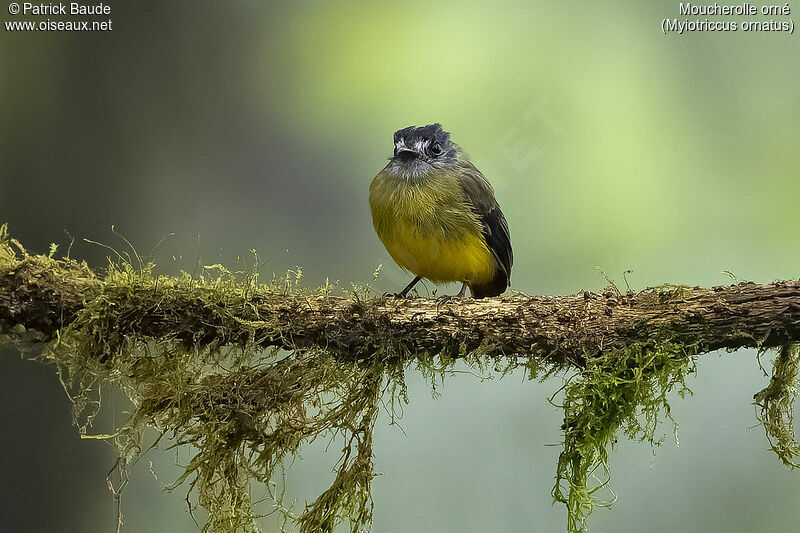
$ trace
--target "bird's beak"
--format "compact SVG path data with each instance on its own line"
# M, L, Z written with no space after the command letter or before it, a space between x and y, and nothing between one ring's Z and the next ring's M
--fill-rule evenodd
M406 162L411 161L418 158L421 155L416 150L404 147L398 149L395 157L401 161Z

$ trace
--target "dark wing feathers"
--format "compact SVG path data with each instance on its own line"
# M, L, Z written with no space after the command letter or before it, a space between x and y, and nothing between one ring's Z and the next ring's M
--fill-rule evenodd
M460 162L461 167L460 177L463 190L474 211L480 218L482 225L482 233L488 247L495 259L497 267L497 272L494 279L485 287L475 286L471 288L474 297L492 296L502 293L510 283L510 277L513 260L513 254L507 222L494 196L494 192L488 181L476 167L468 162Z
M510 242L510 236L507 222L499 206L482 216L483 227L483 235L490 250L498 264L498 268L502 269L507 279L510 279L511 268L513 263L513 253Z

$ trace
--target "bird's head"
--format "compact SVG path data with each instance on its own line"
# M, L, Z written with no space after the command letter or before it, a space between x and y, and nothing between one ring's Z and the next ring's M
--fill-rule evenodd
M435 168L439 168L453 162L458 156L460 148L450 140L450 133L443 130L441 124L437 123L420 127L410 126L394 132L394 152L390 159L388 167L404 177L416 177L423 176Z

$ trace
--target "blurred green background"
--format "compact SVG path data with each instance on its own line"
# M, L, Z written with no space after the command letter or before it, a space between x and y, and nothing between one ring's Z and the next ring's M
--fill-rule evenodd
M107 250L81 241L84 237L123 248L111 225L146 255L164 236L174 232L154 254L163 273L219 262L233 266L254 247L268 262L261 271L280 274L300 264L305 284L367 282L378 264L384 265L376 290L398 290L409 278L390 259L372 231L367 201L368 184L390 154L395 129L440 121L492 182L510 225L515 256L512 288L532 294L565 294L606 284L595 265L620 282L625 269L633 290L660 283L729 284L724 269L745 280L797 279L800 269L799 38L783 33L662 35L661 19L678 17L678 2L337 2L112 2L113 32L0 32L0 219L33 252L76 238L71 254L102 267ZM437 388L442 397L433 400L428 383L409 372L410 402L399 430L380 418L376 435L375 532L562 531L567 515L549 497L560 441L560 412L545 401L561 382L528 383L521 374L487 382L460 373ZM665 425L665 445L656 451L622 440L611 456L617 502L611 512L597 509L590 523L592 532L796 531L800 515L800 474L787 471L771 453L754 415L751 395L765 385L752 350L702 356L692 398L673 403L682 441L678 449ZM0 363L0 531L107 532L116 525L104 478L113 461L109 445L80 440L70 422L70 407L53 370L4 348ZM125 531L195 532L179 491L168 495L159 490L176 476L175 453L153 451L138 464L124 498ZM315 445L290 470L291 496L301 504L320 493L339 454ZM118 398L97 432L108 431L125 406Z

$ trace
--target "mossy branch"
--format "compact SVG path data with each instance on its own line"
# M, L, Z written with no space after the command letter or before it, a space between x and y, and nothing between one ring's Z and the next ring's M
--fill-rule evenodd
M417 354L446 353L453 357L478 350L489 356L533 355L551 363L583 366L586 360L611 350L664 337L702 353L722 348L730 350L745 347L769 348L800 340L800 281L780 281L768 284L745 283L711 288L664 285L637 292L622 292L612 286L600 292L582 291L576 295L552 297L515 294L508 297L440 304L431 299L371 299L287 290L285 286L232 282L228 277L196 279L186 276L174 278L134 272L115 271L101 279L86 264L39 255L6 256L0 282L0 324L8 331L30 331L29 340L49 341L100 299L105 307L104 319L109 321L109 354L130 334L153 338L170 338L196 346L239 346L252 342L264 348L272 346L288 349L323 348L351 361L388 354L412 359Z
M564 446L557 467L553 497L568 508L568 532L584 531L599 489L609 483L608 453L620 432L655 446L658 423L670 414L668 393L686 393L685 376L694 372L696 355L716 349L779 348L770 385L756 395L761 421L774 450L789 467L796 466L800 449L793 435L792 416L800 353L792 344L800 341L800 282L747 283L711 288L665 285L638 292L620 291L613 283L603 291L556 297L513 295L501 298L440 304L430 299L386 300L359 289L335 296L331 287L302 291L291 278L260 283L256 272L231 272L216 264L199 275L161 276L140 259L111 262L102 275L72 259L30 254L0 226L0 340L22 347L42 346L44 359L55 364L74 405L76 422L85 436L100 405L100 390L109 383L123 389L133 404L131 419L109 436L119 450L118 473L124 487L125 467L141 454L144 427L172 436L174 445L189 444L197 451L175 486L184 484L209 514L204 531L256 531L260 514L252 496L252 481L260 482L278 513L305 532L331 532L343 522L355 533L371 524L372 434L381 404L393 416L395 403L407 401L403 376L409 366L428 374L445 372L457 358L483 370L494 368L504 373L521 366L534 378L564 369L570 376L562 391ZM283 505L280 486L284 463L296 455L302 445L324 435L343 445L332 486L298 514ZM120 487L109 482L117 500Z

